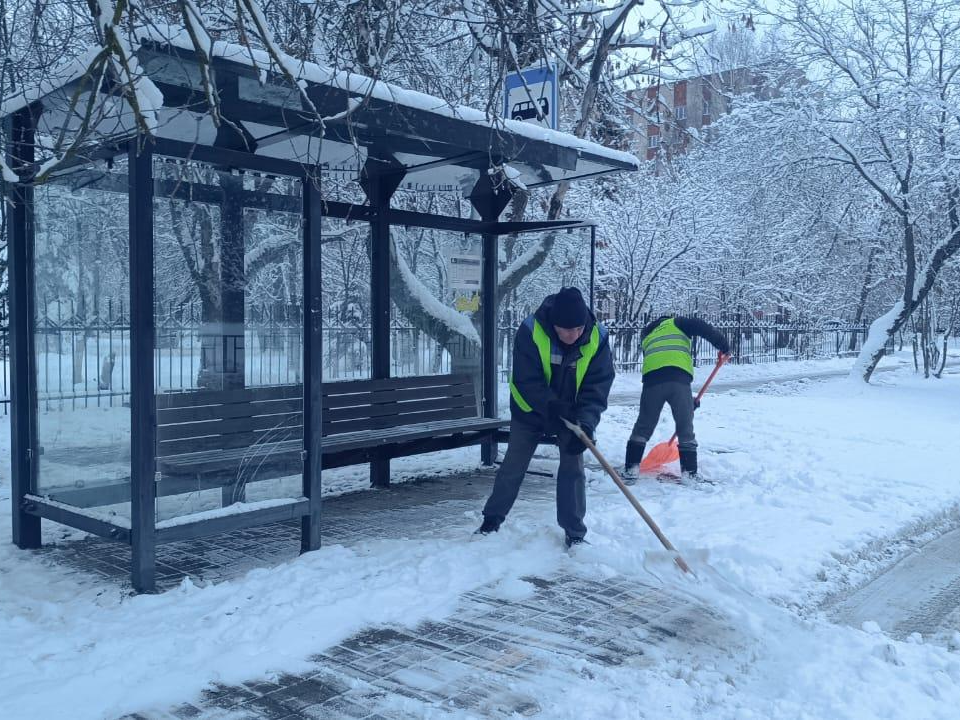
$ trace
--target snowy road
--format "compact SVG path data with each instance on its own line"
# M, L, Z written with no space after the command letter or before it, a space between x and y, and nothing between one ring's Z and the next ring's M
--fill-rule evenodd
M849 368L833 368L824 370L806 371L759 378L724 378L719 376L711 385L711 393L724 393L732 391L751 391L772 384L786 384L800 382L823 381L835 378L841 378L849 374ZM632 390L618 392L614 390L609 399L610 404L624 404L640 402L640 389ZM955 359L948 362L944 371L944 375L960 373L960 359ZM882 374L902 369L899 365L878 367L874 374ZM699 382L694 382L694 388L699 387Z
M949 640L960 623L960 527L938 537L920 548L836 604L830 614L838 621L858 628L871 621L888 634L899 639L909 638L913 633L920 633L922 637Z

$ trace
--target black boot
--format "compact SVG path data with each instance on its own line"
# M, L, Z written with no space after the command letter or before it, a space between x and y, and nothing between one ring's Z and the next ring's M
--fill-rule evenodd
M482 525L475 532L475 534L479 534L486 535L494 532L498 532L499 528L503 521L503 519L495 516L485 516Z
M680 458L680 465L682 474L692 479L698 479L698 471L697 450L685 450L681 449L679 452Z
M622 478L625 484L632 485L638 480L639 474L639 465L643 457L645 449L645 442L641 442L630 440L627 444Z

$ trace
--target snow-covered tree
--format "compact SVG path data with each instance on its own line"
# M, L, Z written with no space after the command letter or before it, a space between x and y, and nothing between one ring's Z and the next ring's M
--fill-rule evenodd
M822 139L808 154L811 159L849 169L858 182L870 190L895 223L897 250L902 258L898 299L873 325L855 370L868 380L884 352L885 344L907 324L912 314L922 306L948 261L960 251L960 47L955 39L960 29L960 7L948 0L787 0L767 9L770 16L785 27L792 44L788 50L795 63L811 69L809 91L799 114Z

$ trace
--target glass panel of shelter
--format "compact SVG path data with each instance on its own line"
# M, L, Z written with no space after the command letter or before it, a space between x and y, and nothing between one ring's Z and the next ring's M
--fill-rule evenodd
M324 382L369 379L371 375L371 268L368 244L370 233L370 223L344 220L326 216L322 218L322 269L321 286L323 310L322 349Z
M155 362L157 401L157 522L233 504L290 498L302 495L303 249L301 183L295 178L228 172L197 162L158 157L154 161Z
M35 188L34 326L37 439L39 455L35 489L39 494L76 506L105 508L108 513L129 516L130 448L130 410L129 239L126 162L122 157L108 168L105 163L49 181Z
M468 374L476 379L479 397L482 378L481 333L482 285L482 237L477 234L418 227L391 226L391 240L394 244L396 262L392 264L391 283L391 372L394 377L433 375Z

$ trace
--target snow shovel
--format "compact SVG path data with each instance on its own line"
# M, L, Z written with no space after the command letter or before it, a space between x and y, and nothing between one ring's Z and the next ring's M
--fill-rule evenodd
M654 472L664 465L679 459L679 452L676 431L669 441L660 443L653 447L640 464L640 471L646 473ZM695 404L699 402L719 370L724 363L729 359L729 355L718 353L717 363L696 396Z
M691 573L690 568L674 547L662 532L654 520L646 511L623 482L616 470L612 467L593 442L578 424L574 424L561 417L564 423L593 454L660 541L666 550L670 552L676 563L684 573Z

